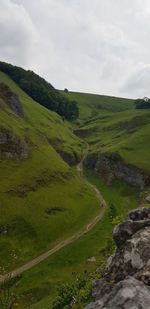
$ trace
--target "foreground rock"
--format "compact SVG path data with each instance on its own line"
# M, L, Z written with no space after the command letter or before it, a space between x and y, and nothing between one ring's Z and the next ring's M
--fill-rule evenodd
M132 277L130 277L126 279L122 281L121 281L115 285L110 293L102 297L103 298L97 301L98 302L93 303L86 307L86 309L137 309L135 308L142 309L149 309L150 307L150 287L147 286L141 282L137 280Z
M117 226L114 230L114 236L117 246L116 252L109 260L107 271L103 278L100 280L95 282L93 288L93 296L96 301L85 308L90 309L96 308L99 309L121 309L119 308L126 309L128 308L133 309L150 309L150 218L150 209L142 208L144 209L138 209L129 213L125 221Z

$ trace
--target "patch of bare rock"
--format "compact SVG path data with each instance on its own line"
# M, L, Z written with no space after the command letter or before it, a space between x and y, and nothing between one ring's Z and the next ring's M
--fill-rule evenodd
M114 255L109 258L107 270L103 278L95 282L93 286L93 296L95 301L87 306L86 309L150 309L150 208L141 208L129 212L124 222L121 223L115 227L113 235L117 247Z
M18 95L17 95L13 92L12 91L7 85L1 82L0 83L0 98L4 100L4 101L11 110L17 115L23 118L24 118L24 112L23 107L19 99Z

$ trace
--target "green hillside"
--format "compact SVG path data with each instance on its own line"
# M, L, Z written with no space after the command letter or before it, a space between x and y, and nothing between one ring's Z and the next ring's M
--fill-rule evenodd
M67 124L57 114L46 109L35 102L4 74L0 72L0 81L8 85L13 92L17 94L24 111L23 117L19 116L7 105L1 93L0 108L0 136L1 140L0 149L0 214L0 226L1 230L0 247L1 247L0 254L1 266L6 266L12 269L27 260L41 252L53 247L59 240L64 238L80 228L89 221L99 210L97 199L92 189L90 189L76 171L75 167L70 167L62 158L59 153L63 152L67 159L74 158L74 165L78 161L81 156L82 150L82 141L72 133Z
M96 117L96 119L92 119L78 130L79 135L85 137L90 145L90 153L118 153L123 159L127 164L130 164L146 171L146 172L150 172L149 156L150 150L150 140L149 136L150 132L150 110L130 110L125 112L114 113L103 116Z
M149 159L150 145L150 110L135 109L134 100L91 94L60 91L62 97L66 97L70 101L77 102L79 110L79 117L70 122L53 111L47 109L36 102L11 79L0 71L0 214L0 248L1 272L15 269L64 241L71 236L85 228L87 232L82 237L50 256L46 260L18 276L12 289L19 295L18 301L18 308L51 309L68 309L68 305L52 307L53 300L57 305L58 297L58 288L67 283L70 287L72 283L76 282L78 286L76 292L79 298L79 302L74 309L83 309L85 304L89 301L89 295L86 289L79 288L78 279L81 275L85 282L98 277L105 267L108 254L112 253L113 245L111 238L114 225L121 220L128 210L142 206L148 206L144 200L149 191L149 187L133 187L126 182L118 179L109 186L104 178L100 178L95 172L91 165L86 164L81 178L82 170L80 164L85 163L93 157L95 162L100 154L113 154L116 161L120 159L126 166L138 168L142 174L149 175L150 169ZM87 228L100 211L100 204L102 205L103 217L89 232ZM102 199L98 200L97 191L102 195Z
M90 146L89 152L94 153L106 153L104 152L112 153L117 152L127 164L133 165L148 172L150 171L149 157L150 149L150 140L149 136L150 128L150 110L136 109L134 100L100 95L61 91L65 95L70 98L77 101L79 109L80 120L79 127L76 132L80 137L86 139Z
M79 109L79 118L82 120L87 120L88 118L92 118L97 116L97 114L104 114L110 112L118 112L126 110L133 109L134 107L134 101L130 99L120 98L108 96L91 94L87 93L71 92L72 91L65 92L67 91L60 91L63 95L72 100L74 100L77 102Z
M35 73L33 71L29 70L28 71L20 67L19 67L3 62L0 61L0 71L4 72L6 74L14 81L19 85L21 89L25 91L30 97L39 103L43 106L51 110L56 112L60 115L67 119L72 120L77 118L78 116L78 108L76 102L72 100L70 100L62 95L49 83L44 79Z

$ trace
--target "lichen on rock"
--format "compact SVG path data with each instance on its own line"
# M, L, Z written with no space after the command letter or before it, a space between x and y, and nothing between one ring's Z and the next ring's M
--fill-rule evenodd
M109 264L106 272L102 279L96 281L93 286L93 296L96 301L87 306L86 309L125 309L129 308L132 309L150 309L150 218L150 208L142 208L129 212L124 222L115 227L113 236L117 246L117 248L113 256L109 260Z

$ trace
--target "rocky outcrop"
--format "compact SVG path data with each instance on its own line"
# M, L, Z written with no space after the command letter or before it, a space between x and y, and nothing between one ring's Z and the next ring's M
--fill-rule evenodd
M117 179L122 180L134 186L139 186L142 190L145 186L150 184L150 175L145 175L147 174L137 168L126 164L118 153L101 153L99 154L93 154L89 155L85 161L85 165L88 167L93 169L99 176L100 177L105 180L108 185L112 185L113 181Z
M14 93L11 90L8 86L1 82L0 83L0 97L15 114L23 118L24 118L24 112L23 107L20 101L18 96Z
M150 203L150 195L149 195L145 198L146 202Z
M150 309L150 287L147 286L141 282L137 280L132 277L130 277L126 279L122 281L121 281L115 285L110 293L104 296L99 300L87 306L86 309Z
M15 226L15 224L13 223L9 224L8 222L7 224L3 224L3 226L1 223L0 228L0 235L2 235L6 234L11 231L14 230Z
M29 144L25 138L23 139L21 139L15 135L11 132L7 131L3 129L0 129L0 159L14 159L18 158L20 159L24 159L28 158L29 154Z
M93 296L96 301L87 306L86 309L125 309L129 308L132 309L150 309L150 209L143 208L132 211L128 214L125 221L117 226L114 230L114 239L116 242L117 248L113 256L109 257L107 270L103 278L95 282L93 286Z
M66 152L63 150L57 150L57 151L64 161L70 165L71 166L75 165L80 162L81 159L78 154L72 152L68 153L70 152Z

